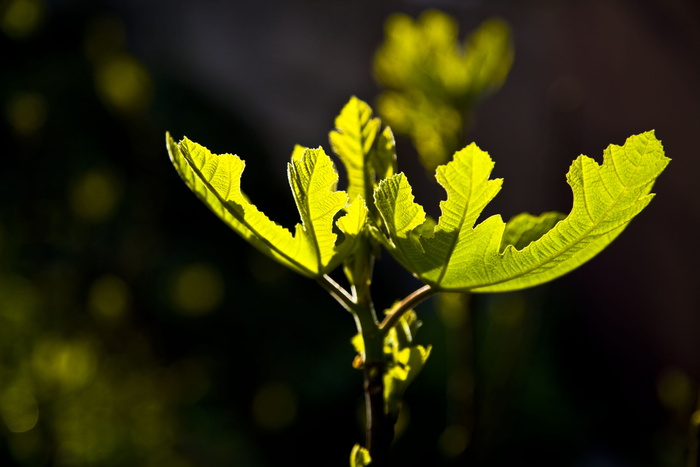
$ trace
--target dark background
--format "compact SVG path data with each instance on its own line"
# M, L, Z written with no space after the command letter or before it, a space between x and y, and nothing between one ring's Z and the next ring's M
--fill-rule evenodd
M460 357L429 301L417 310L424 323L419 340L434 345L433 355L407 395L408 427L400 433L394 452L396 465L470 465L607 466L683 466L691 412L697 408L700 356L699 254L697 249L700 106L700 4L692 0L498 1L134 1L0 1L0 106L2 110L0 164L0 420L0 465L191 465L200 466L345 465L353 443L361 441L361 374L351 368L353 321L315 283L287 272L249 247L208 211L182 183L167 159L163 133L189 137L216 152L235 152L247 161L243 188L268 216L291 228L296 221L284 167L294 144L325 147L334 117L352 94L372 103L380 91L371 76L372 55L382 40L384 20L395 11L416 16L427 8L440 8L458 20L463 34L496 14L514 29L515 61L503 88L480 104L470 138L492 155L505 187L485 214L570 210L570 191L563 178L572 160L581 153L599 158L607 144L622 144L629 135L653 129L673 161L655 186L656 199L607 250L584 267L551 284L521 293L476 297L473 312L476 389L474 432L466 452L456 453L445 430L455 418L448 382L449 366ZM375 281L379 305L387 306L419 285L383 258ZM409 170L413 186L422 184L409 141L398 137L399 167ZM418 201L436 206L441 194L425 179Z

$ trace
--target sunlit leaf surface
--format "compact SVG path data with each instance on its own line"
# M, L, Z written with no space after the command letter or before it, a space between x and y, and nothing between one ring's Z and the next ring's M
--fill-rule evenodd
M245 163L237 155L225 154L221 155L213 154L206 148L185 138L177 144L168 134L167 143L172 162L185 182L199 198L235 231L261 251L299 273L309 277L319 277L337 266L350 251L353 242L364 225L365 208L361 197L348 206L348 195L344 192L335 190L338 176L330 159L322 149L296 148L288 167L288 178L302 222L296 225L294 234L272 221L252 204L241 190L240 182ZM343 242L336 246L338 236L334 229L335 219L346 206L349 214L340 218L337 224L344 234Z
M387 127L382 130L380 120L372 115L372 110L368 104L353 96L343 108L335 121L336 129L330 132L330 141L333 149L345 166L348 180L348 194L352 201L358 195L370 200L374 189L379 180L394 174L396 170L396 157L394 139L391 130Z
M442 214L436 226L426 229L424 209L413 201L412 189L404 174L398 174L381 183L375 194L377 207L383 218L386 231L383 242L394 257L423 281L440 290L490 292L515 290L537 285L559 277L586 262L607 246L652 199L650 191L655 180L669 162L652 131L628 138L624 146L611 145L605 151L602 166L587 156L581 156L574 161L567 175L567 180L573 191L573 208L561 222L557 214L548 213L539 217L521 214L506 225L499 215L493 215L474 227L475 220L500 189L501 181L488 179L494 164L488 154L473 144L455 154L454 161L438 168L436 177L447 193L447 199L440 204Z

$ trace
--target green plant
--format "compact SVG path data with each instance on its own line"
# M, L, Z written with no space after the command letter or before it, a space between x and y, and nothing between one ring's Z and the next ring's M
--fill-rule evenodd
M439 165L447 162L454 152L464 146L463 141L473 118L473 110L482 98L500 88L510 69L514 56L510 29L504 21L494 18L485 21L462 41L458 41L458 23L453 17L436 10L427 10L416 21L404 14L393 14L385 23L385 38L375 54L373 67L376 80L384 89L377 100L377 111L396 132L407 134L418 152L422 164L431 172Z
M457 20L444 12L430 9L415 19L400 13L392 14L385 23L385 37L375 54L373 64L374 77L382 90L377 100L377 112L396 133L408 135L418 154L419 160L428 173L432 174L438 166L447 162L456 151L469 143L469 133L475 119L474 112L480 101L502 85L510 69L514 55L510 28L503 20L496 18L487 19L475 30L460 40ZM476 424L475 396L477 355L473 310L475 301L470 293L440 294L433 306L444 327L445 339L452 348L448 356L448 378L453 382L446 387L446 395L452 408L440 443L443 454L455 460L467 456ZM489 410L484 405L479 410Z
M605 150L602 165L585 155L575 159L566 177L573 193L573 208L567 216L551 212L536 216L524 212L505 222L496 214L476 224L481 212L500 190L502 180L489 178L494 164L488 154L473 143L455 153L452 161L437 168L436 178L448 196L440 203L441 215L437 221L429 218L414 199L408 178L398 171L394 140L390 127L383 126L367 104L353 96L341 111L330 134L330 145L347 171L347 189L337 190L338 174L331 159L321 147L314 149L296 146L288 166L288 178L301 220L293 233L275 223L253 205L241 190L240 180L245 164L236 154L215 154L186 138L177 143L168 133L167 146L173 164L189 188L232 229L265 254L301 274L317 281L353 316L359 335L352 341L359 354L355 367L363 369L367 428L365 446L353 448L351 465L385 465L403 392L425 362L431 350L412 343L417 321L413 308L428 297L441 292L505 292L534 286L553 280L588 261L606 247L652 199L651 186L669 162L652 131L629 137L623 146L611 145ZM375 311L371 293L373 263L382 247L424 285L395 304L382 315ZM328 274L341 265L349 287L343 287Z

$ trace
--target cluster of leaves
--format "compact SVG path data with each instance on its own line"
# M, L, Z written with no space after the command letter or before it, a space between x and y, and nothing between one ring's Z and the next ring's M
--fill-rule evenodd
M410 310L402 315L397 324L389 329L384 339L384 353L386 364L386 369L383 376L384 390L385 411L395 419L398 417L402 398L405 391L414 378L420 373L431 352L431 346L425 346L414 344L414 337L417 331L422 324L414 310ZM356 334L352 340L352 344L358 354L354 366L362 367L362 356L365 352L364 341L361 334Z
M397 171L394 139L389 126L384 127L366 103L353 96L341 111L330 134L331 147L345 167L348 180L346 190L337 190L338 174L325 150L295 147L288 167L288 179L301 220L293 233L270 220L240 191L244 162L234 154L218 155L184 137L178 144L167 134L167 145L172 162L185 182L225 223L262 252L304 276L316 279L355 317L359 334L353 342L360 356L357 367L373 368L364 377L381 370L378 380L382 390L384 415L395 419L404 390L426 361L431 349L412 344L418 322L412 309L420 300L436 292L499 292L516 290L548 282L583 264L607 246L652 199L651 186L669 162L653 131L630 137L623 146L611 145L604 152L602 165L583 154L574 161L566 177L573 193L573 210L567 215L551 212L536 216L524 212L506 223L496 214L476 224L480 214L501 188L502 180L489 178L494 165L489 155L474 144L456 152L452 161L436 169L437 182L446 190L446 199L440 203L441 215L437 221L426 216L424 208L415 202L407 176ZM373 261L380 246L387 250L399 263L426 285L389 309L383 321L377 320L369 292ZM328 274L342 263L351 291L338 285ZM354 465L365 465L371 453L358 446L353 452Z
M379 96L377 111L395 131L409 135L421 158L423 165L430 171L449 160L452 154L460 147L470 111L480 98L498 89L506 78L512 64L513 54L510 31L506 23L497 19L489 19L460 43L457 22L447 14L434 10L427 10L415 21L407 15L397 14L390 17L385 26L385 40L375 55L374 68L376 80L387 89Z
M571 214L545 213L539 216L523 213L504 223L499 214L492 216L475 226L476 219L501 188L502 179L489 179L494 164L488 154L473 143L456 153L451 162L437 169L436 178L448 195L440 204L442 214L437 222L426 216L424 209L414 201L411 185L403 172L380 178L394 170L395 154L389 126L380 133L380 126L367 104L353 96L336 120L337 130L331 134L332 145L347 169L349 183L347 192L336 188L338 176L330 157L321 149L295 148L288 169L288 177L301 219L294 234L272 221L254 206L241 191L239 182L245 163L234 154L217 155L186 138L177 144L168 134L167 143L174 165L190 188L233 229L262 252L303 275L318 279L352 256L368 238L367 232L408 270L435 291L501 292L522 289L552 280L583 264L607 246L652 199L651 186L669 162L652 131L630 137L623 146L611 145L605 150L603 165L586 156L581 156L574 161L566 177L574 195Z

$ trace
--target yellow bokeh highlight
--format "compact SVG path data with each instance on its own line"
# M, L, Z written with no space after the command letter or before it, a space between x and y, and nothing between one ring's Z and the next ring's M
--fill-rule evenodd
M83 400L65 400L60 406L56 407L52 421L53 429L59 442L56 451L57 460L66 462L70 459L77 459L84 465L94 465L107 459L118 448L121 435L119 425L115 423L105 426L106 419L117 423L119 417L115 412L113 404L120 397L113 390L104 386L104 381L92 386L91 390L83 395Z
M15 433L22 433L31 430L37 424L39 417L39 407L36 399L30 391L20 386L12 386L0 394L0 415L5 423L9 431Z
M95 79L98 93L108 106L125 113L135 113L145 110L150 103L152 88L150 76L142 64L133 57L125 53L121 53L103 60L96 66Z
M439 448L444 457L449 458L455 458L464 452L468 446L469 440L469 432L466 427L459 425L451 425L445 429L439 438L438 443Z
M46 120L48 112L48 106L45 99L41 94L34 92L25 92L13 95L5 107L5 117L17 134L28 136L36 133L44 124Z
M33 33L41 23L45 13L45 6L41 0L11 0L4 5L0 5L0 30L10 37L17 40L27 37Z
M288 384L280 382L273 382L262 386L257 391L253 400L251 408L253 419L257 425L261 428L272 431L278 431L288 427L295 420L297 409L297 403L295 394Z
M76 389L84 386L92 380L97 370L98 356L93 344L86 340L67 340L49 337L41 340L36 346L32 355L32 368L40 379L47 382L56 384L67 389Z
M121 321L128 312L131 300L131 296L129 288L124 280L114 275L104 275L93 282L90 288L88 298L88 308L92 315L102 321L111 322Z
M458 293L441 293L436 298L439 304L436 308L440 318L447 329L458 329L469 321L469 313L468 309L469 301L469 295Z
M99 371L95 371L89 383L81 388L61 388L51 400L51 417L48 423L56 442L54 448L56 465L153 465L183 466L190 465L175 452L176 438L179 428L174 411L174 394L182 375L178 373L163 372L163 368L154 367L146 353L135 351L142 360L137 363L121 355L101 355ZM126 463L123 459L124 454L133 461ZM141 343L134 343L133 348L139 348Z
M700 410L697 410L692 413L690 420L691 420L691 425L696 429L700 428Z
M71 188L70 199L71 206L74 213L80 219L91 222L102 222L109 218L113 213L118 203L121 193L121 187L116 178L111 172L101 169L91 169L75 180Z
M220 273L213 265L204 263L195 263L182 268L176 275L173 282L171 292L172 301L178 310L184 314L194 316L203 315L212 311L220 305L224 296L225 287L223 278Z
M152 95L152 81L149 73L140 61L126 50L126 33L122 22L116 17L105 16L95 18L88 24L84 47L86 56L92 63L96 89L99 96L107 107L119 113L131 115L145 111L149 107Z
M657 392L660 402L668 409L681 413L686 413L691 410L694 399L693 384L690 379L684 372L677 368L666 368L659 376L657 380Z

